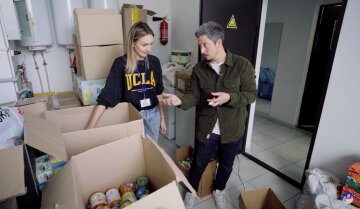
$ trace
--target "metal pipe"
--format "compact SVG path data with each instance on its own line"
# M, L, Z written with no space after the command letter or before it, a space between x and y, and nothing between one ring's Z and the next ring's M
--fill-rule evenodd
M49 80L47 68L47 64L44 58L43 51L41 51L41 55L43 60L44 70L45 68L46 78L48 87L48 91L51 92Z
M44 91L42 82L41 77L39 72L39 68L37 62L35 58L36 54L36 53L35 51L32 55L33 57L35 66L37 73L40 83L42 95L44 96Z
M0 79L0 83L13 82L17 82L20 78L21 74L19 71L14 77L8 78L2 78Z

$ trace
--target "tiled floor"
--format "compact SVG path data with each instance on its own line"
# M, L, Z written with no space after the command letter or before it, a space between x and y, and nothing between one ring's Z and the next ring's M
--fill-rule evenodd
M295 209L295 202L296 198L301 191L267 170L240 154L236 159L234 163L232 175L230 177L225 190L225 197L228 209L239 209L239 203L238 199L240 192L259 188L270 187L275 192L279 199L283 202L287 209ZM158 144L166 151L173 160L175 160L175 150L177 147L174 140L169 140L160 135ZM194 209L216 209L215 203L211 194L195 202Z
M301 183L302 176L311 139L311 133L303 130L286 126L269 119L266 115L268 115L270 110L270 104L267 100L259 99L258 97L256 105L256 112L254 121L251 145L246 151L262 161L297 181Z

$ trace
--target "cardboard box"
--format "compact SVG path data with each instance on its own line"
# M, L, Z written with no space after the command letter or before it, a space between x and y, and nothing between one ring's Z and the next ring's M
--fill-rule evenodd
M192 72L192 70L182 70L180 71L176 71L175 76L175 86L176 90L181 91L179 92L186 93L190 88L190 79Z
M199 187L197 191L197 195L201 198L212 193L212 187L213 181L215 177L216 171L216 166L217 162L216 160L212 160L207 166L204 171L202 175L202 177L199 184ZM185 160L185 158L193 153L193 150L191 146L187 146L176 149L176 164L186 177L188 178L189 172L190 171L179 164L179 161Z
M113 63L116 58L120 56L124 55L124 49L123 45L111 45L107 46L98 46L80 47L80 51L81 67L82 74L85 80L89 80L106 79L109 73Z
M24 163L24 149L23 145L13 147L9 148L0 150L0 167L3 169L0 169L0 202L9 198L23 195L30 189L25 187L24 172L25 168ZM22 106L18 108L22 111L27 111L31 112L38 117L39 117L43 114L47 107L46 102L38 102L38 103ZM31 103L38 101L43 101L38 98L34 98L33 101L27 101Z
M134 135L90 150L81 154L72 157L63 169L51 180L43 192L42 201L42 208L46 209L55 207L62 208L83 209L87 207L89 196L96 191L105 191L110 188L116 188L122 183L135 181L139 177L146 176L155 190L148 196L128 206L129 209L139 208L154 209L164 208L179 209L186 209L177 187L180 182L184 183L189 189L193 191L190 185L171 159L160 147L149 138L139 135Z
M17 206L16 198L9 198L8 200L1 202L0 203L0 208L3 209L18 209L18 204Z
M105 85L106 79L90 80L86 80L82 77L78 77L77 75L73 74L73 86L74 90L78 95L81 101L85 106L89 105L93 105L97 104L96 100L98 96L101 92Z
M359 193L354 189L350 187L347 185L345 185L342 189L341 195L340 199L344 202L350 201L346 199L348 195L348 194L352 197L352 201L350 200L352 205L359 207L360 207L360 193Z
M64 109L69 108L78 107L82 106L78 96L75 92L66 92L68 93L64 93L52 95L48 97L47 107L47 111L48 110Z
M262 208L271 209L286 209L285 207L270 188L263 188L265 189L260 189L242 192L241 191L239 199L240 207L242 209L264 209Z
M141 116L137 110L130 104L126 103L119 103L116 107L107 109L102 116L94 129L83 130L92 113L94 106L71 108L51 111L47 111L47 105L45 101L20 107L21 111L25 111L25 144L51 155L59 159L66 161L72 156L90 149L97 146L139 133L143 133L143 121ZM23 145L1 150L0 151L0 167L5 169L0 169L0 201L8 198L22 195L26 193L26 189L24 179L24 156Z
M139 133L143 133L143 121L139 112L129 103L120 103L113 108L108 108L102 115L94 129L84 130L91 116L95 106L80 107L50 111L45 111L43 118L38 117L30 113L25 113L25 125L24 136L26 144L61 160L66 161L72 156L101 145L129 136Z
M122 22L121 15L114 14L114 10L110 9L83 9L77 8L74 10L75 16L75 23L77 35L77 38L79 46L93 46L106 45L123 44L123 39Z
M360 162L357 162L353 164L348 168L348 176L351 176L357 184L360 184Z
M149 10L143 9L143 6L141 5L127 4L123 4L121 11L122 19L123 33L124 43L126 43L126 39L128 35L129 31L132 26L133 25L138 22L141 21L146 23L147 21L147 15L149 15L151 16L155 14L154 12Z

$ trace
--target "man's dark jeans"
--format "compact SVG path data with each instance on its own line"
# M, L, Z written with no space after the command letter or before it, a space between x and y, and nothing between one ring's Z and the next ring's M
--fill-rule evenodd
M213 189L224 190L227 182L231 174L234 160L238 152L241 141L240 139L234 142L227 143L225 144L221 144L221 136L216 134L210 134L207 145L195 140L195 154L194 161L191 166L189 173L189 181L192 186L197 191L202 174L206 167L209 162L215 153L217 145L218 147L218 156L219 164L217 172L216 179L213 186Z

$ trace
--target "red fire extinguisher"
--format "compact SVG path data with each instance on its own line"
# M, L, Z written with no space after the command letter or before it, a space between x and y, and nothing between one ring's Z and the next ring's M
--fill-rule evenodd
M166 17L164 17L161 22L160 25L160 40L161 44L166 45L168 42L168 23L166 21Z

